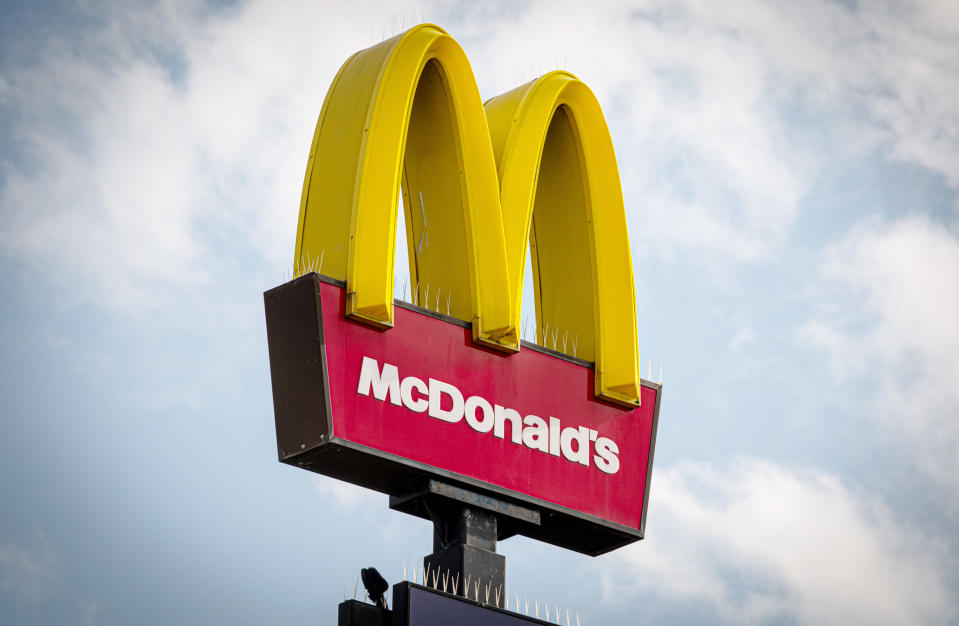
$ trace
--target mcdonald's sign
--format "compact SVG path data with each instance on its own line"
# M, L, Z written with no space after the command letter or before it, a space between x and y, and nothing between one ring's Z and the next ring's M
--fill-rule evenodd
M621 186L612 143L601 108L591 90L569 72L555 71L483 103L466 54L455 40L436 25L422 25L353 55L345 62L330 87L313 137L302 196L296 242L294 280L265 293L279 460L398 496L414 481L433 478L501 498L535 514L517 523L511 531L595 555L643 537L662 385L640 380L633 272ZM400 193L403 201L410 274L409 299L394 299L394 254ZM522 292L528 250L534 283L536 342L522 341Z

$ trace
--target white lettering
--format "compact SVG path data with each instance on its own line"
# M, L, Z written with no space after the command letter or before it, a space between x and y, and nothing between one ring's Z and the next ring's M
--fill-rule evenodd
M464 400L460 391L454 386L445 382L430 378L429 381L429 394L428 407L430 416L447 422L455 423L461 420L464 414ZM449 409L442 409L442 399L444 395L450 398L453 406Z
M481 397L477 396L471 396L466 400L464 412L467 424L475 430L481 433L486 433L493 429L494 425L494 410L490 403ZM483 416L482 420L477 419L476 412L477 408L481 409Z
M549 454L556 456L560 456L560 437L561 433L560 431L561 427L559 418L551 417L549 419Z
M506 408L498 404L494 406L495 419L494 428L494 436L502 439L505 437L505 421L509 420L512 426L511 431L511 441L516 444L522 444L522 430L523 428L521 415L513 409Z
M400 379L398 367L384 362L381 369L376 359L364 356L357 389L358 394L406 408L417 413L428 412L429 416L453 424L464 419L471 429L480 433L491 433L498 439L506 439L507 421L510 425L510 441L515 444L589 467L591 458L598 470L608 474L615 474L620 470L619 447L611 439L599 436L598 431L584 426L563 427L560 418L549 417L548 421L535 415L522 416L517 410L492 403L480 396L472 395L464 400L463 394L455 385L429 377L428 383L413 375Z
M381 401L385 401L388 395L391 403L395 405L400 405L400 388L397 366L384 363L381 373L377 367L377 360L364 356L358 385L357 393L368 397L372 388L373 397Z
M526 426L523 431L522 438L523 444L527 447L544 452L548 452L548 427L544 419L534 415L527 415L523 421Z
M404 406L413 411L420 413L425 412L428 407L428 387L422 380L413 376L409 376L404 378L400 386L400 395ZM419 399L414 399L412 393L415 389L420 395Z
M579 427L568 427L563 429L561 435L561 448L563 456L568 460L572 462L576 462L588 467L589 465L589 441L590 429L581 426ZM576 442L576 450L573 449L573 442Z
M608 438L600 437L596 440L595 447L597 453L593 458L597 468L606 473L611 474L615 474L618 470L620 465L618 457L619 450L617 444Z

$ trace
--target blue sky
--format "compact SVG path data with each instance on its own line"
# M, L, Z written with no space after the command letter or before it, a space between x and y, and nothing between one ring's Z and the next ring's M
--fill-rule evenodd
M432 548L428 524L388 510L386 497L280 465L276 458L261 292L282 282L290 267L303 174L317 116L333 74L350 53L430 15L465 46L484 97L494 96L554 67L570 69L592 87L606 111L623 178L635 268L643 370L663 371L664 394L645 541L594 560L518 537L501 543L511 592L582 613L583 623L850 624L959 623L959 165L959 12L954 3L727 2L465 3L287 3L252 0L238 3L123 3L110 9L52 2L0 9L0 622L29 624L214 623L328 623L362 567L374 564L392 582Z

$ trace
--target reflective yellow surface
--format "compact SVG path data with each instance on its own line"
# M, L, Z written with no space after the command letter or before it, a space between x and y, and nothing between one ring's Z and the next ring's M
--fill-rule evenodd
M586 85L567 72L554 72L488 101L484 109L468 59L459 44L436 25L422 25L353 55L342 67L328 93L315 133L302 194L295 263L300 268L322 257L322 274L347 281L349 316L380 326L393 326L393 265L398 194L403 191L413 301L472 323L474 341L502 350L518 351L523 279L527 249L531 250L540 343L596 363L596 394L625 405L639 403L638 340L632 266L619 173L609 133L599 103Z

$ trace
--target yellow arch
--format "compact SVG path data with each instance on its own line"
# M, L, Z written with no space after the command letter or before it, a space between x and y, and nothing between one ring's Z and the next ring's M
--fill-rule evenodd
M511 323L505 245L498 199L498 183L482 102L468 61L459 44L437 26L423 25L354 55L342 66L326 98L314 138L302 196L296 250L298 266L308 257L323 258L323 273L347 281L349 315L377 325L393 326L393 267L398 189L400 182L429 209L427 254L416 255L421 287L432 286L432 295L446 291L450 298L450 313L473 322L474 339L501 349L518 349L516 327Z
M434 25L422 25L352 56L342 67L328 92L314 137L303 190L296 248L296 264L322 257L324 274L347 281L349 316L380 326L393 326L393 266L398 186L404 195L410 270L421 304L429 290L429 306L472 322L474 340L502 350L518 351L523 276L527 241L532 249L538 326L566 338L566 352L596 362L596 395L633 406L639 403L638 341L632 268L620 182L608 129L595 95L571 74L557 71L486 102L485 113L466 54L446 32Z
M596 394L632 404L639 396L639 366L637 324L632 265L621 185L611 138L600 105L590 89L570 73L557 70L488 101L485 106L500 179L500 196L506 237L511 293L521 295L527 248L531 249L538 328L553 337L539 337L547 345L555 344L557 333L565 338L566 352L575 340L577 356L596 362ZM520 324L521 303L519 295L514 300L513 323Z

